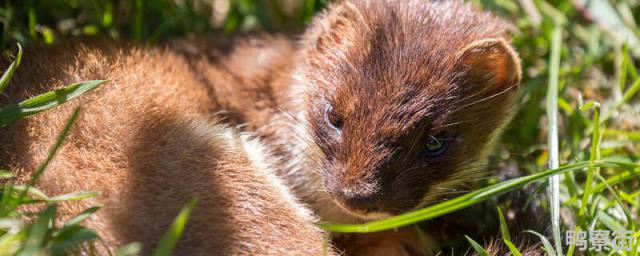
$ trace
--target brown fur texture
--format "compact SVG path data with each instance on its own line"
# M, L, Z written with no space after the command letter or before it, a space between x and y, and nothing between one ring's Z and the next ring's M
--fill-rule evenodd
M295 199L272 172L259 143L221 124L222 115L213 114L226 102L211 96L192 66L198 63L171 49L142 46L84 42L54 48L27 50L24 60L2 98L1 104L6 105L67 84L92 79L110 79L108 83L78 100L9 126L0 130L1 166L16 171L19 183L24 183L45 158L71 111L77 106L82 106L82 113L60 152L36 186L52 196L81 190L101 192L99 197L79 202L65 203L60 211L66 219L91 205L105 205L87 224L98 231L110 249L135 241L143 242L145 254L150 252L178 212L191 197L201 198L176 249L176 255L241 254L321 254L323 250L323 232L313 224L314 218ZM210 65L211 72L224 70Z
M84 114L65 147L39 185L52 194L81 189L103 191L101 198L83 204L99 202L108 206L91 223L104 233L117 226L121 232L106 233L114 244L142 237L151 246L187 198L197 194L204 198L192 221L191 232L182 242L182 250L194 249L193 243L234 253L318 252L322 233L310 224L295 201L278 186L269 186L270 176L259 170L249 156L264 154L247 149L239 139L197 136L192 123L205 122L213 134L220 133L220 122L256 135L267 149L266 161L299 199L310 206L324 221L358 222L401 213L459 194L458 188L484 175L485 157L505 124L510 120L520 77L520 62L510 45L503 21L459 1L426 1L354 0L335 3L317 17L299 42L279 37L263 36L233 41L233 45L213 45L208 41L179 43L167 48L116 46L102 44L97 46L75 45L40 54L48 57L46 62L25 61L11 85L8 100L13 101L65 84L87 79L112 79L110 83L82 100L1 130L2 165L23 172L23 179L43 157L73 105L85 105ZM398 249L408 240L389 231L385 234L355 235L342 247L348 252L395 242ZM445 141L447 149L435 157L424 150L435 139ZM154 227L153 231L140 229L138 222ZM221 235L199 236L208 232Z

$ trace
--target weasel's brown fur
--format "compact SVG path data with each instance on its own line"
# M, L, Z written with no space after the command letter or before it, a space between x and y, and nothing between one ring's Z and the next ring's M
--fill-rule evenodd
M23 62L3 95L0 105L6 105L71 83L93 79L110 79L108 83L85 96L57 108L0 129L0 165L17 172L17 183L24 183L44 159L72 110L82 105L81 115L61 150L37 184L46 194L57 195L81 190L101 192L99 197L78 202L65 203L60 211L65 219L92 205L105 205L88 222L89 226L96 229L112 249L136 240L143 243L145 252L150 252L178 212L194 195L201 199L175 252L180 255L237 254L321 254L323 250L323 232L313 224L314 218L297 200L274 174L262 146L248 135L241 135L222 121L224 114L216 114L223 104L240 104L242 98L217 100L199 78L204 76L193 67L200 64L173 49L119 44L114 42L96 43L85 42L52 48L27 50ZM221 71L231 65L215 66L208 64L209 71L238 77L245 74ZM220 84L215 96L225 97L224 84ZM253 46L248 41L242 50L251 51ZM259 68L247 67L252 72ZM272 43L277 39L265 39ZM269 48L262 53L269 54Z
M217 135L222 129L219 124L240 125L237 129L255 134L266 147L270 165L296 196L309 205L324 220L356 222L402 213L458 193L456 189L483 175L486 156L501 130L514 114L512 108L521 74L519 59L510 46L503 22L460 1L419 1L355 0L335 3L317 17L299 42L269 36L237 41L235 46L216 48L206 42L178 44L170 48L74 45L75 49L63 48L44 54L48 60L40 63L27 60L10 86L9 98L13 101L68 83L86 79L112 79L107 85L81 100L2 130L2 141L3 165L19 170L23 179L44 156L56 133L73 106L85 105L84 114L60 155L39 184L46 192L57 193L80 189L103 191L103 196L85 204L101 202L108 206L91 223L105 234L116 226L121 230L107 235L116 244L139 237L153 241L189 196L199 194L205 199L193 220L191 236L186 237L182 248L186 250L198 243L246 252L277 252L261 246L270 243L287 251L294 244L304 245L299 251L317 252L322 233L310 224L293 198L281 186L267 186L273 180L267 168L258 168L250 156L263 155L245 146L245 142L230 135L223 139L218 135L204 136L197 127L204 127ZM448 150L437 157L425 157L425 145L438 136L447 141ZM215 236L210 243L197 234L213 230L219 233L223 229L235 230L229 235ZM159 227L152 232L139 234L138 218L143 224ZM329 121L339 117L341 128L332 127ZM207 217L215 218L212 226L202 225ZM145 205L139 212L132 205Z
M521 71L518 57L508 44L508 39L503 23L496 18L457 1L353 1L337 5L318 19L305 37L301 65L297 70L298 79L292 90L300 94L296 112L315 145L304 151L319 155L307 158L317 160L308 166L318 174L310 172L307 176L320 175L322 182L312 185L319 188L311 191L326 191L347 215L375 218L379 215L400 213L428 204L445 196L455 187L482 175L487 153L501 129L510 119ZM448 134L450 149L440 157L422 157L423 146L438 134ZM341 131L337 133L325 119L329 106L345 119ZM334 216L330 217L346 222L348 218Z

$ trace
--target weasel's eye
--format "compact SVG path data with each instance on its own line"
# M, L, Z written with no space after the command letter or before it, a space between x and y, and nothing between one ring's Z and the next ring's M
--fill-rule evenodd
M329 105L326 110L325 113L325 118L327 123L333 128L339 131L341 130L343 124L343 120L342 116L339 115L331 105Z
M424 146L424 155L427 157L436 157L440 156L446 152L448 148L448 139L444 136L441 135L437 136L430 136L430 138Z

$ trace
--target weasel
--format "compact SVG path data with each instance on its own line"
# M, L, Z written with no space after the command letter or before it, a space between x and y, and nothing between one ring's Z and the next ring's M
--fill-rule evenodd
M234 252L254 253L271 252L266 243L290 252L318 252L323 233L313 226L298 199L311 208L323 220L353 222L382 218L425 206L454 194L457 188L482 175L486 157L503 127L511 118L521 76L520 60L509 44L505 23L460 1L420 1L353 0L335 3L317 16L299 41L270 35L234 41L231 45L213 47L208 41L180 43L164 48L82 43L37 54L49 57L45 63L25 60L11 84L1 103L13 102L64 84L89 79L111 79L110 83L82 99L0 130L0 165L17 170L23 181L45 155L64 119L74 106L84 105L83 115L64 148L38 185L48 193L88 190L102 191L101 197L80 204L103 203L106 207L89 223L115 245L141 238L151 246L189 195L204 197L179 248L199 252L218 246ZM245 141L227 129L253 133L262 146ZM200 224L225 222L222 226ZM68 212L81 209L76 204Z

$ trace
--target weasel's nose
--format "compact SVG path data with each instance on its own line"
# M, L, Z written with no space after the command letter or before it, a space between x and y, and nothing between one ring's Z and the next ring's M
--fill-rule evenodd
M365 211L371 211L376 209L378 203L381 196L377 191L368 191L364 192L346 188L347 189L342 189L338 199L347 206L358 210Z

